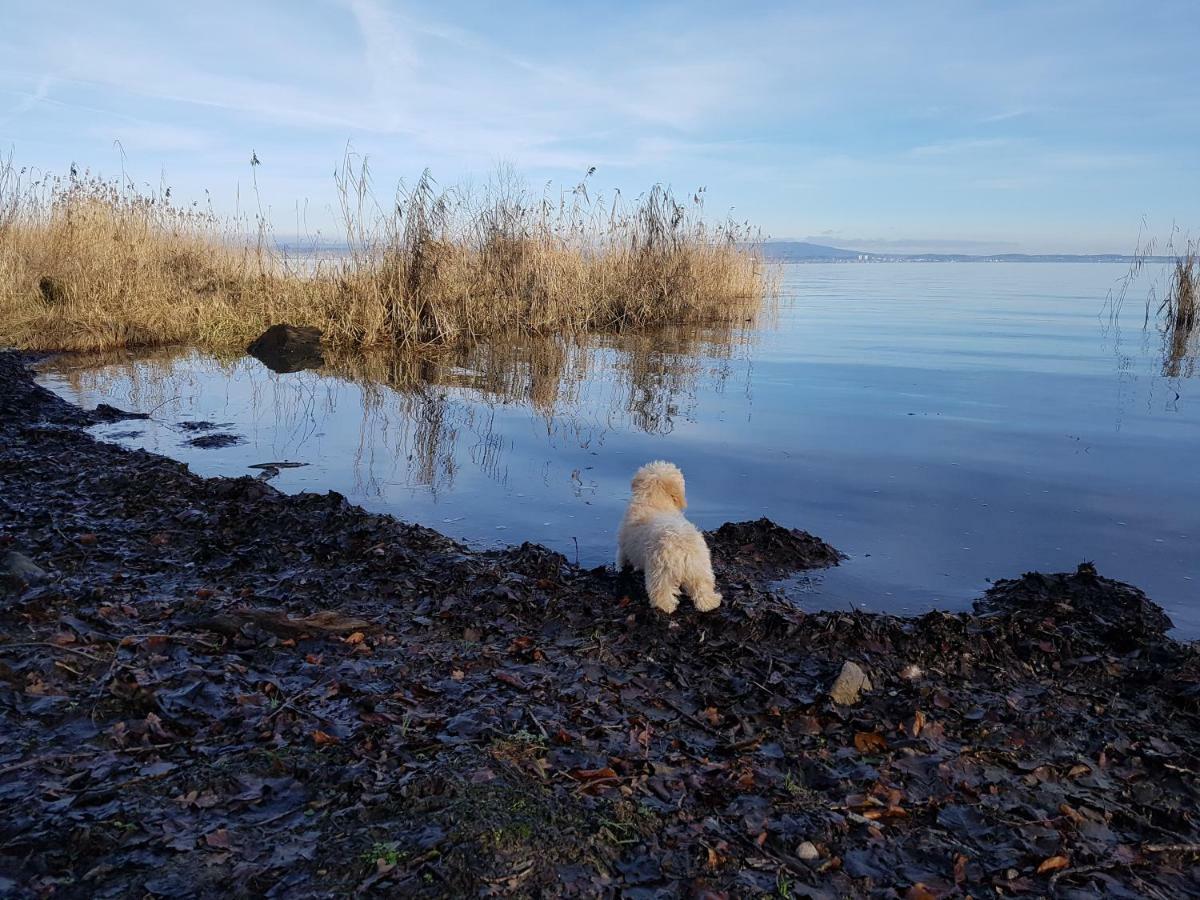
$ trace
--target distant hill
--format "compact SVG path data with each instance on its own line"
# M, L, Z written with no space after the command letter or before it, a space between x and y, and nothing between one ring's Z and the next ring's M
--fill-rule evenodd
M1031 262L1132 263L1136 257L1126 254L1032 254L1010 253L984 255L931 253L911 254L878 253L839 248L800 241L774 240L759 245L764 257L771 260L785 262ZM1172 257L1156 256L1144 258L1146 262L1170 262Z
M782 241L768 241L760 246L766 258L782 261L820 261L857 259L861 254L856 251L842 249L806 242Z

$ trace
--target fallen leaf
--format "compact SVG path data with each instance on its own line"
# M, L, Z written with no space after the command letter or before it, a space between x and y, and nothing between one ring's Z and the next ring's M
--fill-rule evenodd
M342 632L349 631L354 632L370 628L370 623L365 620L346 616L340 613L329 610L322 610L305 617L294 620L295 624L306 629L327 632Z
M218 849L230 849L230 838L227 828L220 828L205 835L205 842L207 846Z
M907 811L898 806L891 806L886 808L875 808L867 809L862 812L863 817L873 821L884 819L906 818L908 815Z
M325 746L340 743L337 737L320 730L316 730L312 734L314 742L317 746Z
M922 728L921 735L925 740L936 743L940 741L944 738L945 726L940 722L927 721Z
M885 740L882 735L877 732L856 732L854 739L854 745L860 753L866 754L886 751L887 745Z
M197 808L206 809L212 808L220 804L220 798L211 790L206 789L194 800L194 804Z
M808 735L819 735L822 731L822 727L820 721L817 717L808 715L798 717L795 722L797 731L801 734Z
M527 686L519 676L505 671L498 671L493 673L495 679L503 683L520 690L527 690Z
M967 872L967 866L969 862L969 858L964 854L956 854L954 862L954 879L956 884L961 884L966 880Z
M354 645L362 644L365 639L365 634L361 631L356 631L344 638L344 643Z
M909 736L914 738L919 736L925 724L926 720L924 713L920 710L916 710L912 719L906 723L906 730Z
M1083 823L1086 819L1083 815L1068 804L1064 802L1059 805L1058 810L1062 815L1070 819L1076 825Z
M610 767L605 767L594 769L572 769L570 772L571 776L577 780L586 782L591 781L607 779L614 779L618 777L614 769Z
M1038 875L1066 868L1069 866L1069 860L1066 856L1056 855L1043 860L1036 869Z

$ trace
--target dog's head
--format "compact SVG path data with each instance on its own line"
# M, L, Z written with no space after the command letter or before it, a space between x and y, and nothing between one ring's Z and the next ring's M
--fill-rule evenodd
M640 468L635 474L632 481L634 500L680 510L686 508L685 485L683 474L678 467L671 463L661 460L648 463Z

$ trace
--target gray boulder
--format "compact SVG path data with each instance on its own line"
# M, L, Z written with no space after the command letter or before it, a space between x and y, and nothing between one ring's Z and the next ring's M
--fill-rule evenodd
M297 326L281 323L272 326L247 347L247 352L276 373L289 373L319 367L324 364L321 346L322 331L312 326Z

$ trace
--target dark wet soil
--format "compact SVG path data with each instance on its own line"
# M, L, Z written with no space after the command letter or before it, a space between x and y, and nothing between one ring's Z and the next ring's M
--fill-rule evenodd
M355 508L337 494L285 496L257 479L204 479L165 458L96 442L79 428L95 419L34 386L17 357L0 355L0 550L24 554L48 576L0 595L0 896L432 896L947 897L951 896L1178 897L1200 892L1197 803L1200 667L1195 649L1166 637L1166 616L1136 589L1104 579L1092 569L999 582L973 614L932 613L913 619L862 613L804 613L768 590L764 575L801 560L805 540L765 522L727 526L711 535L725 603L716 613L658 616L608 570L582 570L544 548L527 544L497 552L473 552L434 532ZM847 659L864 668L873 687L851 706L834 705L827 692ZM770 558L778 547L798 555L781 565Z
M199 433L210 432L229 427L229 423L221 424L206 420L191 420L176 422L176 427L185 432L192 433Z
M801 570L838 565L845 556L823 540L802 530L782 527L765 518L750 522L726 523L707 535L716 564L746 572L751 572L762 578L779 578Z
M219 449L243 443L245 439L230 433L207 433L185 441L186 446L201 449Z

